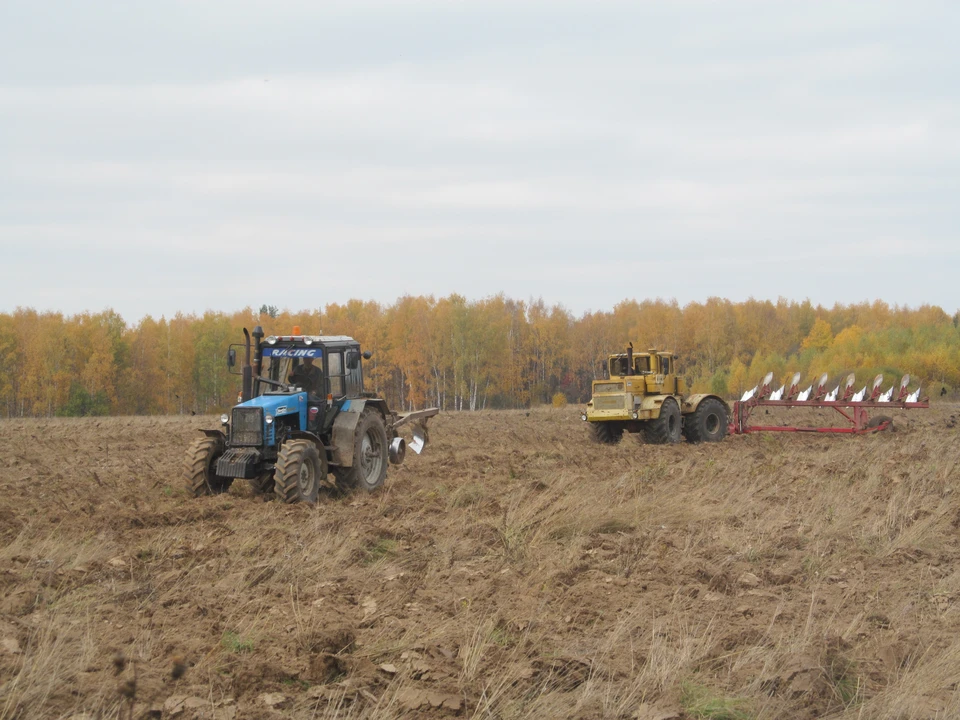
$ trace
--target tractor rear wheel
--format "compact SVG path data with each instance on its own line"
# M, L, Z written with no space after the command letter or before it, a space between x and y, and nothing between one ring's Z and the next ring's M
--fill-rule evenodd
M674 398L668 396L661 405L659 418L647 421L644 430L645 442L652 444L661 444L676 443L680 441L682 420L679 406Z
M598 443L611 445L619 443L622 439L624 428L621 422L590 422L590 428L594 438Z
M193 442L187 452L183 468L185 481L188 492L195 497L210 495L221 494L228 491L234 479L216 474L216 462L224 451L223 442L217 438L206 436Z
M726 408L722 402L714 398L706 398L698 405L696 410L685 418L683 428L687 441L692 443L709 442L719 442L726 436L728 427L728 420Z
M307 440L293 439L283 443L277 459L274 476L274 484L275 492L284 503L308 502L316 503L319 492L319 485L327 476L326 458L321 456L314 444Z
M371 493L382 485L386 477L388 457L388 442L383 418L377 410L368 407L362 413L355 432L353 461L353 467L334 469L337 487L342 491L346 492L359 488Z

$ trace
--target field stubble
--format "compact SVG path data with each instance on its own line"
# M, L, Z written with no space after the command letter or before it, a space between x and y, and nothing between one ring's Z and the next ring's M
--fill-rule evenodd
M374 495L322 496L318 507L288 506L253 495L239 483L227 496L188 499L179 476L183 452L200 427L216 427L216 419L188 417L0 421L0 718L124 717L481 718L860 718L881 720L960 717L960 574L957 406L941 405L929 411L898 414L899 432L858 438L763 435L731 438L717 445L643 446L630 437L614 448L591 443L574 409L441 414L433 423L427 452L390 471L385 488Z

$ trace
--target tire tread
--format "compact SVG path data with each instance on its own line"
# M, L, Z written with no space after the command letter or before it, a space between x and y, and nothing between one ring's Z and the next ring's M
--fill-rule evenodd
M215 474L213 463L222 451L222 443L216 438L205 436L194 441L188 449L183 466L184 478L187 490L194 498L227 492L234 478L226 478Z
M679 441L679 433L677 433L677 437L671 438L669 428L669 420L670 414L675 414L678 423L682 423L678 404L674 398L668 396L661 405L660 415L657 419L645 421L644 434L645 441L649 444L667 444ZM675 408L675 412L672 410L664 411L669 407Z
M694 443L709 442L719 442L726 436L727 432L728 417L726 407L716 398L708 397L701 401L694 413L688 415L684 427L684 434L688 442ZM706 429L706 416L710 414L710 409L716 407L720 417L720 428L714 436L710 436Z
M315 502L316 498L307 498L302 495L299 484L299 474L302 463L310 461L311 449L317 456L317 460L321 473L324 465L320 459L315 446L307 440L290 440L282 444L277 460L273 479L274 485L274 492L281 501L288 504L302 501L309 502ZM317 476L316 480L318 488L323 478Z
M357 424L354 437L353 452L353 463L351 467L340 467L333 470L336 486L339 492L346 494L362 487L359 478L359 466L358 459L363 436L366 431L370 416L375 416L375 421L383 427L384 449L383 467L379 483L374 488L363 488L371 492L382 485L387 471L388 460L386 456L386 431L383 419L379 411L371 407L367 407L362 412Z
M624 431L622 424L615 422L590 422L590 429L594 440L601 444L612 445L618 444L622 439Z

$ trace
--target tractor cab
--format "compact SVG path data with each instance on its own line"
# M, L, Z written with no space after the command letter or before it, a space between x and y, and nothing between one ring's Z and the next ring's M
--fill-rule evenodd
M253 394L258 395L276 393L281 386L288 385L306 391L318 401L335 400L347 397L360 397L363 391L363 384L359 343L347 336L283 336L267 338L261 350L260 372L253 378L254 383ZM310 375L306 370L308 364L315 368L318 382L311 385L297 381Z
M632 347L627 352L611 355L608 359L609 378L632 378L634 386L644 388L644 392L655 393L669 392L671 393L682 392L683 381L675 376L677 371L675 364L677 356L672 353L659 351L654 348L646 352L633 352Z
M626 354L622 354L610 355L608 362L608 370L610 378L617 377L621 377L633 375L648 375L652 373L655 366L651 364L651 358L649 354L641 353L632 354L632 359Z
M252 413L263 414L263 421L267 426L267 435L273 435L270 430L304 431L319 435L329 431L338 412L348 407L351 399L361 398L363 394L363 381L360 346L355 339L345 336L301 335L297 326L291 335L262 337L256 328L254 334L253 357L243 368L243 385L238 404L233 411L234 418ZM237 363L233 349L227 363L232 367Z

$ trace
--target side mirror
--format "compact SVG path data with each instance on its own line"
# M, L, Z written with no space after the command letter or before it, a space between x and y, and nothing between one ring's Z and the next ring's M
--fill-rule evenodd
M351 350L346 353L346 367L351 370L358 368L360 355L357 350Z
M363 359L368 360L372 357L372 352L368 351L364 351L362 354Z
M230 348L227 354L227 366L232 369L236 364L236 349Z

